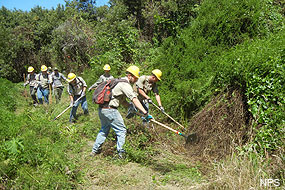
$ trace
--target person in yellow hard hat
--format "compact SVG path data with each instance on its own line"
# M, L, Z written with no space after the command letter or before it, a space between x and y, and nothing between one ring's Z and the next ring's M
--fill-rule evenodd
M48 67L47 72L48 74L52 74L52 68L50 67Z
M56 101L56 103L59 103L61 99L62 94L64 86L63 87L62 81L67 81L66 77L61 73L59 72L57 67L55 67L53 73L52 71L51 75L53 82L53 89Z
M33 103L35 107L38 103L38 101L36 95L38 84L36 80L36 72L35 74L34 69L31 65L29 68L28 66L28 73L26 81L24 84L24 88L25 87L29 84L30 88L30 94L33 100Z
M140 77L134 86L135 93L136 91L138 95L138 97L141 103L148 112L149 108L149 103L153 103L152 100L149 95L151 91L152 92L153 92L155 96L156 100L161 111L164 113L164 109L162 105L159 93L157 86L157 82L160 81L161 81L162 73L159 69L155 69L152 71L152 75L146 76L144 75Z
M44 97L44 99L45 103L49 104L49 85L51 85L53 81L52 82L52 77L47 72L48 69L47 66L43 65L41 67L41 73L36 76L36 77L38 84L37 94L38 98L40 104L43 104L43 102L42 98Z
M119 158L123 158L125 153L123 146L125 142L126 132L126 127L123 119L118 109L119 105L122 104L128 108L129 104L126 100L127 97L145 116L145 119L149 120L154 118L150 115L148 113L143 107L139 101L131 85L137 81L139 77L139 68L136 66L130 66L126 71L126 77L121 78L117 84L112 90L112 94L113 98L106 104L103 105L99 105L99 111L98 109L99 116L101 123L101 129L98 134L90 155L90 156L94 156L101 152L101 147L108 135L111 128L115 131L117 138L117 152Z
M110 72L111 68L109 64L107 64L103 67L104 73L104 74L100 76L98 80L87 90L90 91L93 89L94 89L100 84L105 81L110 80L115 78L110 74Z
M75 122L77 109L80 103L85 115L86 114L88 114L88 108L86 96L86 91L87 85L83 78L75 75L74 73L69 73L67 79L68 84L69 82L68 89L67 89L70 99L70 106L72 106L72 108L70 114L69 122L71 123Z

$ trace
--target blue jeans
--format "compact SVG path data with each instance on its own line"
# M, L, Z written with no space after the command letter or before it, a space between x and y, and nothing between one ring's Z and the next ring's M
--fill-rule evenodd
M44 88L40 87L37 89L37 93L38 99L40 104L44 104L43 103L42 97L44 97L44 99L45 103L49 104L49 90L48 88Z
M70 113L70 117L69 121L72 122L73 119L75 119L78 106L79 106L80 103L81 105L81 106L84 112L84 114L88 114L88 108L87 103L86 96L85 96L82 98L74 104L72 108ZM74 96L73 99L74 97L74 102L81 96Z
M125 139L127 130L122 117L121 115L117 109L109 109L99 108L99 116L101 123L101 129L98 134L96 140L92 149L92 152L98 153L99 152L101 147L108 135L111 127L115 132L117 137L117 151L120 152L125 152L123 148L124 142L125 144Z

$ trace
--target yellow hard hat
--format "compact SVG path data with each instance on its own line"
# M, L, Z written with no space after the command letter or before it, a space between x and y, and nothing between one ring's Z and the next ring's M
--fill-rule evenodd
M34 70L35 69L31 66L29 67L28 68L28 72L33 72Z
M76 77L77 76L73 73L69 73L67 79L68 82L72 82Z
M47 69L48 69L46 65L42 65L41 67L41 71L47 71Z
M111 69L109 64L106 64L103 68L103 70L108 71Z
M130 66L126 71L132 74L136 77L139 78L140 72L138 67L136 66Z
M158 69L156 69L152 71L152 74L156 76L158 80L161 80L162 72Z

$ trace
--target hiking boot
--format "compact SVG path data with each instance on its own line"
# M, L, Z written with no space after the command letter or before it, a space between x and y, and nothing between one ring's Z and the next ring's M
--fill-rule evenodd
M120 159L125 159L126 157L126 152L124 151L119 152L117 154L117 158Z
M101 153L101 149L100 149L96 151L93 151L93 149L89 156L92 157L93 157Z
M91 157L95 157L97 154L98 153L92 152L88 155Z
M69 119L69 123L72 124L76 123L77 121L76 120L78 119L74 118L71 118L73 119Z
M99 154L98 152L94 152L92 151L89 155L90 157L94 157Z

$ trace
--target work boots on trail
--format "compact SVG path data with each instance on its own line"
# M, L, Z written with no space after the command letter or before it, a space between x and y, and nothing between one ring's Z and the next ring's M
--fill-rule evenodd
M101 149L97 150L99 151L92 151L89 155L90 157L94 157L99 154L101 153Z
M114 158L115 159L125 159L126 157L126 152L124 151L120 151L119 153L118 151Z

